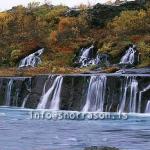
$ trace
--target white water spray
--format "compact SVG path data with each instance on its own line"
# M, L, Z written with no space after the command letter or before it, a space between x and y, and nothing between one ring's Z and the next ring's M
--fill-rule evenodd
M94 64L94 63L93 59L90 59L90 52L93 50L94 46L92 45L91 47L87 48L81 50L81 55L79 59L79 63L81 63L81 67L85 67L89 65L90 64Z
M147 103L145 111L145 113L150 113L150 99Z
M52 86L48 89L50 90L46 91L46 87L48 83L48 79L46 82L44 86L42 98L41 96L40 104L39 102L37 109L43 109L47 108L47 104L50 99L50 107L48 108L55 110L59 110L60 100L61 89L63 80L63 77L61 76L57 76L54 80ZM49 79L51 77L50 75Z
M40 65L41 61L40 57L42 54L44 50L45 49L41 49L36 52L32 54L31 54L23 59L21 61L19 65L19 68L28 67L36 67L39 63Z
M107 79L105 75L100 75L102 76L93 76L91 77L89 85L88 90L86 101L86 103L83 108L82 110L83 112L92 111L98 111L103 112L104 101L105 99L106 85L106 81Z
M137 102L138 86L138 82L135 77L127 77L125 80L125 85L123 85L122 90L123 93L120 100L120 104L119 113L125 112L126 110L126 106L128 106L128 112L134 112L134 114L137 110L136 111Z
M135 54L136 52L135 45L131 46L130 46L128 50L127 50L125 54L121 59L120 64L134 64L135 60Z
M6 94L5 100L5 104L6 106L10 106L11 101L11 97L12 87L14 80L12 79L10 79L7 85Z
M25 108L25 106L30 95L29 93L24 99L22 104L21 108Z
M142 112L141 111L141 108L142 96L143 93L150 89L150 85L148 85L148 86L141 91L140 90L139 97L139 102L138 113Z

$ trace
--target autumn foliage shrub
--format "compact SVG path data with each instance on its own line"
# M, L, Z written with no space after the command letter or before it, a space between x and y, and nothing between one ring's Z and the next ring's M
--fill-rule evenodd
M57 31L52 31L50 34L50 42L53 44L57 42Z
M76 19L77 18L71 18L67 17L69 18L62 18L59 23L58 26L58 37L60 41L62 41L74 38L75 37L76 37L79 31L77 24L78 23Z
M149 26L150 22L150 17L149 10L147 11L143 10L139 10L141 11L124 11L119 15L121 16L116 16L113 20L113 21L108 23L108 28L112 30L118 34L125 33L129 33L144 32L148 32L150 30Z
M123 50L126 45L132 43L137 45L141 54L142 59L141 64L149 61L149 38L148 36L150 32L150 8L141 3L140 5L135 2L129 2L119 6L111 6L98 4L92 7L90 6L81 5L72 11L72 9L62 5L56 6L51 5L46 3L40 6L39 3L33 2L28 5L28 7L21 6L16 6L8 11L0 12L0 65L6 67L15 66L19 63L21 59L34 52L42 47L46 49L42 56L42 60L43 64L47 64L44 67L48 64L55 66L54 69L49 68L54 72L59 70L61 66L63 71L63 66L67 67L71 66L73 62L72 58L74 54L86 45L94 43L99 50L99 53L108 53L111 57L113 63L118 63L122 55Z
M3 34L8 32L8 27L9 23L13 20L13 15L9 13L5 12L0 12L0 34L1 32L0 36Z

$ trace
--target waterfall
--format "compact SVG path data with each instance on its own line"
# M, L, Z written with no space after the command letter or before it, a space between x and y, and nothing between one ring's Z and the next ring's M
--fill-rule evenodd
M122 87L122 91L124 86L124 88L123 97L122 95L120 102L121 100L121 104L119 110L120 113L124 111L126 100L127 93L128 85L128 76L125 83L126 84Z
M31 108L46 109L57 110L62 109L67 110L89 112L118 112L137 113L141 113L148 112L150 105L148 101L150 96L150 75L148 74L135 74L137 75L129 74L122 75L118 74L89 74L83 75L78 75L48 75L43 75L31 78L27 77L15 77L1 78L0 94L1 100L0 105L12 106L24 108L24 107ZM44 84L40 84L44 82Z
M137 102L138 86L138 82L135 77L126 77L125 82L126 83L122 85L122 90L121 90L122 92L120 101L120 105L119 112L121 113L127 111L127 109L126 111L127 107L125 106L129 106L128 107L128 112L134 112L134 114L137 110L135 109L137 109L136 105L137 107Z
M30 77L28 82L30 83L26 84L28 83L25 84L27 92L28 92L26 96L24 97L23 102L21 106L21 108L25 108L25 106L28 100L32 90L31 91L32 84L31 86L32 82Z
M12 79L10 79L7 85L6 94L5 100L5 104L6 106L10 106L11 101L11 97L12 87L14 80Z
M61 89L63 81L63 77L61 76L57 76L54 80L51 87L50 87L48 91L46 91L46 87L48 83L48 79L45 83L42 96L37 108L39 109L43 109L47 108L48 101L50 101L50 107L48 108L55 110L59 110L60 100ZM48 77L51 78L51 76Z
M103 112L103 108L105 99L106 85L106 81L107 79L105 75L100 75L102 76L93 76L91 77L89 85L87 94L86 103L83 108L82 110L83 112L92 111L98 111Z
M40 101L40 102L37 107L37 109L44 109L46 106L50 93L53 91L54 87L52 86L46 93L46 87L48 83L49 79L50 79L54 76L52 75L50 75L46 81L44 85L44 86L42 94ZM47 95L46 96L46 94L47 94Z
M135 60L136 47L137 46L133 45L129 47L125 54L121 59L120 64L134 64Z
M147 103L145 111L145 113L150 113L150 99Z
M63 80L63 78L64 77L60 76L58 77L57 77L56 81L57 79L57 81L53 96L50 104L50 109L55 110L59 110L60 100L61 89Z
M26 103L30 95L29 93L23 100L23 102L21 108L25 108Z
M81 67L85 67L89 65L90 64L94 64L93 58L92 60L90 56L91 52L92 51L93 51L94 46L93 45L88 48L84 48L86 49L82 48L81 50L81 54L79 59L79 63L81 63Z
M143 93L150 89L150 85L148 85L148 86L141 91L140 90L139 97L139 104L138 111L140 114L141 110L141 106L142 96Z
M129 108L129 112L136 112L137 99L138 87L138 83L136 79L132 79L131 83L131 87L130 91L131 89L130 94L131 94L130 97Z
M44 50L44 49L45 48L41 49L36 52L32 54L31 54L23 59L21 61L19 65L19 68L26 67L36 67L39 63L40 65L41 61L40 57L42 54Z
M82 67L86 67L92 65L100 65L100 64L108 66L109 64L109 55L107 54L100 54L97 52L96 54L96 52L93 45L89 46L91 47L86 48L82 48L79 56L78 57L77 61L74 62L77 64L78 64L78 66Z

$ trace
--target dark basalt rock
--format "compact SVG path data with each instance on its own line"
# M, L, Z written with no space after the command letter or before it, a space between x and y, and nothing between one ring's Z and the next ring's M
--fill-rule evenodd
M42 94L44 85L46 80L48 76L36 76L32 78L31 91L30 95L26 104L25 107L30 108L36 108L40 100L40 98Z
M5 103L5 99L7 91L7 87L10 80L13 79L14 81L12 86L11 97L11 102L10 106L14 106L21 107L25 98L28 96L28 99L25 105L26 108L37 108L38 105L40 101L45 83L47 80L47 85L45 88L46 92L50 88L53 82L52 83L48 77L50 75L40 75L30 78L29 77L25 78L17 77L13 78L9 77L10 78L0 78L0 105L4 105ZM144 89L150 85L150 74L120 74L117 73L113 74L105 74L107 78L106 85L106 90L105 99L104 103L103 110L107 112L116 112L118 109L118 104L120 104L120 98L122 95L122 89L124 92L124 84L127 80L128 79L133 79L133 76L138 83L137 99L136 100L138 103L140 91L141 92L142 90L141 101L142 104L140 108L141 113L144 113L145 111L146 106L150 96L150 91L149 87L148 89L144 91ZM103 74L80 74L76 75L63 75L63 81L62 88L60 96L61 98L60 105L60 109L63 110L81 111L86 102L87 92L91 76L99 76L99 77ZM125 112L129 112L129 110L128 106L125 106ZM130 100L127 100L127 104L128 102Z
M80 14L80 9L72 9L74 8L70 9L65 13L65 16L70 17L78 17Z
M89 23L92 27L99 26L103 27L105 25L116 16L120 16L119 15L122 11L133 10L137 10L144 9L145 7L145 6L133 1L134 2L128 2L123 4L119 6L115 6L105 5L99 4L99 3L94 6L93 8L88 10L87 13L87 19Z
M7 92L8 85L10 80L13 80L12 88L10 96L11 97L10 102L10 106L16 106L21 107L22 103L22 101L29 92L29 88L31 87L30 82L31 82L31 78L21 78L17 77L13 78L9 77L10 78L0 78L0 105L5 105L6 94Z
M112 147L100 147L94 146L92 147L86 148L83 150L120 150L118 148Z

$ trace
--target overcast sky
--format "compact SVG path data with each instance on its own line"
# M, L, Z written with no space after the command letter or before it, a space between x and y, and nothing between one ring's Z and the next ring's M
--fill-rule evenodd
M63 4L67 5L71 7L76 6L82 3L87 4L89 2L93 4L95 4L99 2L100 3L104 3L108 1L109 0L49 0L53 3L52 4L56 5L59 4ZM29 2L32 2L37 1L42 3L46 0L1 0L0 5L0 11L6 10L12 8L10 7L15 6L21 4L26 6ZM116 0L111 0L114 1Z

